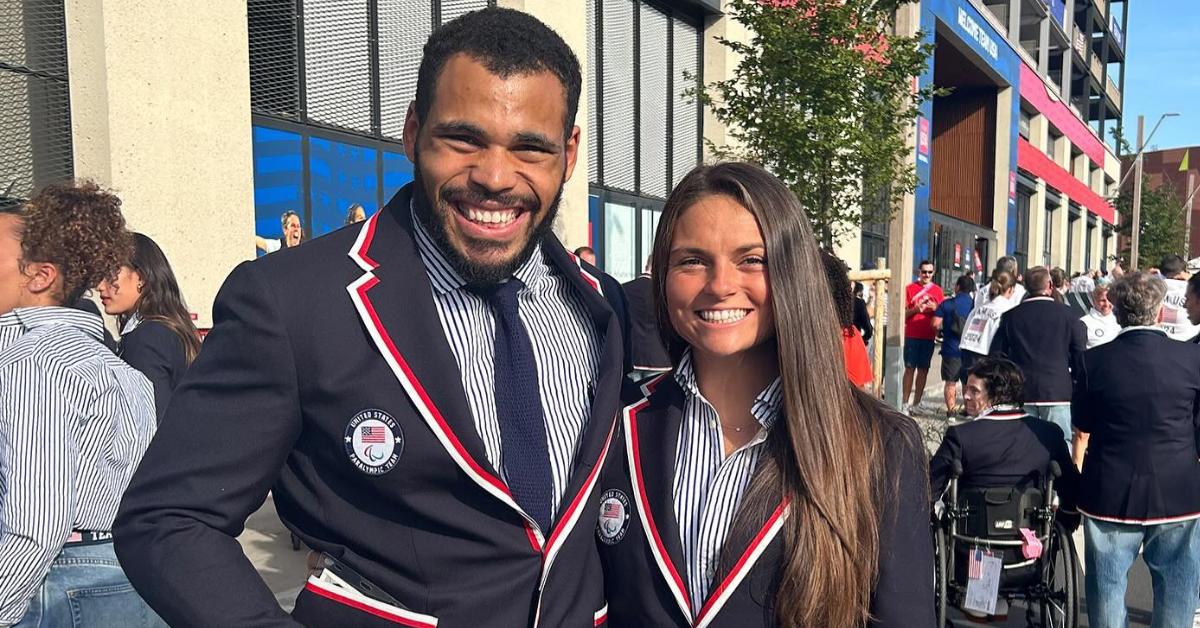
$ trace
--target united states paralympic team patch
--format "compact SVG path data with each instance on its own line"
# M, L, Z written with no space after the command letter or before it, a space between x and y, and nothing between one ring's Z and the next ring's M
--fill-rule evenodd
M611 546L622 540L626 533L629 525L630 506L628 497L623 491L616 489L608 489L602 493L597 529L597 533L601 541Z
M403 434L395 420L386 412L376 409L368 409L360 412L351 419L346 428L344 439L346 450L351 463L363 473L374 476L381 475L394 468L403 450L404 442Z

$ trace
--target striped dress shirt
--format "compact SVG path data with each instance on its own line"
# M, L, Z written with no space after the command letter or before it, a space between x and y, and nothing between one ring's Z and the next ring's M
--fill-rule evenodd
M761 426L754 438L726 457L720 416L699 390L690 350L684 354L674 375L684 392L685 398L677 448L674 480L675 514L678 522L693 613L698 613L707 597L720 561L722 548L742 498L751 480L771 428L780 415L782 404L782 388L778 377L757 396L751 408L751 413Z
M553 482L552 512L556 512L569 480L580 436L590 414L594 382L598 374L599 342L594 323L568 281L546 262L539 244L530 259L513 273L527 286L518 293L519 316L530 338L537 368L538 384L545 421ZM495 401L494 360L495 317L487 301L469 290L414 214L413 219L419 252L432 285L433 296L444 332L459 368L466 397L489 461L504 478L501 432Z
M97 315L61 307L19 308L0 317L0 431L5 441L0 481L0 626L19 621L72 530L110 531L122 495L156 428L153 394L149 381L103 346L103 323Z

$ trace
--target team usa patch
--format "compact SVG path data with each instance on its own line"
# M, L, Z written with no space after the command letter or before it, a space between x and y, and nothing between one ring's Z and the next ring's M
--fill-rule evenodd
M630 504L628 496L619 489L607 489L602 495L597 529L597 533L601 541L611 546L622 540L628 530L630 511Z
M344 439L347 454L352 464L363 473L374 476L381 475L394 468L403 450L404 442L403 435L396 421L388 413L377 409L368 409L360 412L351 419L346 429Z

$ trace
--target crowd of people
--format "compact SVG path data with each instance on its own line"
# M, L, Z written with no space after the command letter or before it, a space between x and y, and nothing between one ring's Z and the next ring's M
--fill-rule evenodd
M1060 499L1060 519L1070 530L1083 524L1086 599L1090 626L1125 627L1127 572L1140 552L1153 576L1155 626L1191 626L1200 586L1200 534L1195 530L1200 513L1200 326L1200 274L1189 278L1183 258L1172 254L1148 272L1114 272L1117 278L1098 282L1084 275L1068 288L1062 271L1038 266L1019 274L1014 258L1000 258L988 282L970 303L971 276L959 277L954 300L963 304L936 309L930 325L942 335L947 417L974 419L951 424L930 468L935 500L942 494L953 460L963 466L965 486L1012 486L1036 484L1044 478L1052 459L1064 473L1055 486ZM909 287L909 325L929 311L931 298L918 296L928 282L920 278ZM957 408L953 391L960 381L967 407ZM962 355L947 366L946 353L956 350ZM906 365L920 370L923 363L910 360L906 351Z
M1124 568L1144 545L1165 627L1191 617L1200 589L1200 443L1200 345L1170 339L1157 326L1171 287L1161 279L1133 272L1094 295L1088 321L1054 298L1053 272L1004 260L982 289L965 276L946 299L927 261L906 293L904 402L918 405L940 333L946 407L955 408L959 381L971 421L952 425L931 466L916 422L867 391L871 376L865 345L874 331L843 263L820 249L804 209L785 184L759 165L736 162L699 166L683 178L666 200L645 274L622 286L597 268L586 247L570 253L550 230L582 141L574 121L582 85L579 62L557 33L526 13L490 7L439 26L426 44L403 138L415 179L373 216L351 207L344 228L305 242L298 215L282 216L283 239L258 245L272 253L234 268L213 304L213 327L201 345L166 256L150 238L127 230L117 197L89 182L51 186L0 216L0 626L648 626L707 625L913 628L935 624L930 509L956 464L965 483L1022 483L1054 461L1071 471L1059 485L1064 526L1083 514L1092 626L1122 626ZM283 523L313 551L294 610L284 611L235 540L270 492ZM98 312L82 312L91 289L121 328L111 351ZM1182 308L1200 318L1200 280L1187 282ZM1081 475L1069 459L1087 447Z

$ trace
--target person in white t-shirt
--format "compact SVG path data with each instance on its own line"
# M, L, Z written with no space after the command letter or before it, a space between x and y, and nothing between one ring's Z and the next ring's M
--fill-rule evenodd
M1200 332L1200 328L1189 320L1186 304L1186 298L1189 275L1186 269L1186 262L1180 255L1169 255L1163 258L1159 266L1160 274L1167 287L1167 293L1164 299L1159 325L1173 340L1190 341Z
M993 279L1000 271L1009 274L1013 282L1012 286L1013 290L1010 298L1014 304L1020 303L1024 298L1026 290L1019 282L1018 264L1016 258L1011 256L1005 256L998 259L992 274ZM992 283L989 282L978 289L975 295L975 308L980 307L992 299L989 294Z
M257 235L254 237L256 248L266 253L272 253L284 248L291 248L299 245L303 239L303 228L298 214L294 211L288 210L281 215L281 223L282 237L278 239L266 238Z
M1108 298L1109 285L1099 285L1092 290L1092 306L1087 314L1081 317L1087 329L1087 349L1109 342L1114 339L1120 331L1120 326L1112 312L1113 308Z
M967 372L976 360L988 355L992 341L998 329L1002 315L1020 303L1015 291L1019 286L1014 275L1006 271L998 270L993 273L991 281L977 292L976 305L968 316L963 329L959 345L962 363L962 373ZM983 296L982 304L978 300L979 295ZM965 387L965 376L960 381Z

